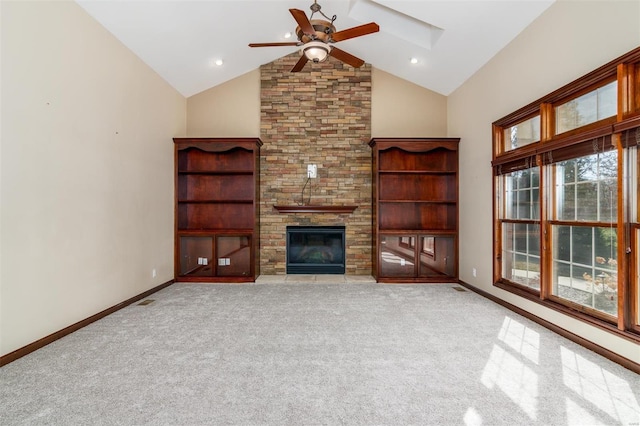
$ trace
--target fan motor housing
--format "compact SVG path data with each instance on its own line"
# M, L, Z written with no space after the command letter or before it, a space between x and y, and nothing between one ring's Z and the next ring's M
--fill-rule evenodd
M329 41L332 33L336 32L336 28L330 22L323 20L311 20L310 22L313 27L315 31L315 37L311 37L303 32L299 26L296 29L296 33L298 38L302 43L306 43L313 40L325 42L325 43Z

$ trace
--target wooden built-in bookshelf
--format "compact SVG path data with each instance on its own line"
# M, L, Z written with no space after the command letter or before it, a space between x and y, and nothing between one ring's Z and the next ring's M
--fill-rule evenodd
M254 281L258 274L259 220L258 210L259 200L259 153L262 142L257 138L174 138L175 150L175 277L176 281L208 281L249 282Z
M373 138L369 144L372 148L373 192L373 242L374 246L373 273L378 282L456 282L458 278L458 138Z

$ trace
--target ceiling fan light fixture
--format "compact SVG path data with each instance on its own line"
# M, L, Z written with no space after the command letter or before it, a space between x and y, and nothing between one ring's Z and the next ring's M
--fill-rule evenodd
M378 32L379 28L378 24L372 22L343 30L337 32L334 23L338 16L334 15L331 18L323 13L319 4L315 0L311 7L312 12L309 17L303 10L292 8L288 10L298 25L295 31L298 41L263 43L249 43L249 47L269 47L292 46L300 47L300 57L290 72L300 72L307 62L317 63L326 61L329 56L355 68L359 68L364 64L363 60L333 46L334 43L351 39ZM314 13L319 13L324 19L313 19Z
M305 44L302 48L302 52L307 58L309 60L315 63L317 63L325 61L329 55L330 50L331 46L323 42L317 41L310 41Z

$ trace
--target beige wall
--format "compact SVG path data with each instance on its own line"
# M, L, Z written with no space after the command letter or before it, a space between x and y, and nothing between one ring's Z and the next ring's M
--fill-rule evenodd
M448 130L450 136L461 137L460 160L460 278L465 281L630 359L640 363L640 352L635 344L599 330L506 292L492 286L492 212L491 123L513 111L574 80L640 45L640 2L624 1L558 1L508 46L448 98ZM474 267L478 271L475 278L471 272Z
M193 137L260 137L260 71L257 69L225 83L192 96L187 99L187 122L188 136Z
M372 78L372 137L447 137L447 98L441 95L380 70L374 68Z
M6 354L173 278L173 145L171 137L184 135L186 130L186 100L121 44L74 2L2 2L0 6L2 39L0 205L1 252L0 287L0 354ZM154 267L158 276L151 277Z

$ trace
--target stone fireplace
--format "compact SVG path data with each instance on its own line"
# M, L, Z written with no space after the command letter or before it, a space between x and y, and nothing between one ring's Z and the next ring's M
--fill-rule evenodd
M287 226L343 226L345 230L345 273L351 275L370 275L372 266L371 251L372 240L371 153L368 143L371 137L371 67L367 64L357 70L332 58L321 64L309 64L299 73L288 72L300 58L297 52L261 67L261 122L260 207L260 273L270 275L287 274L286 237ZM356 206L355 210L348 212L337 211L293 212L275 210L275 205ZM317 178L307 180L307 168L309 164L317 164Z

